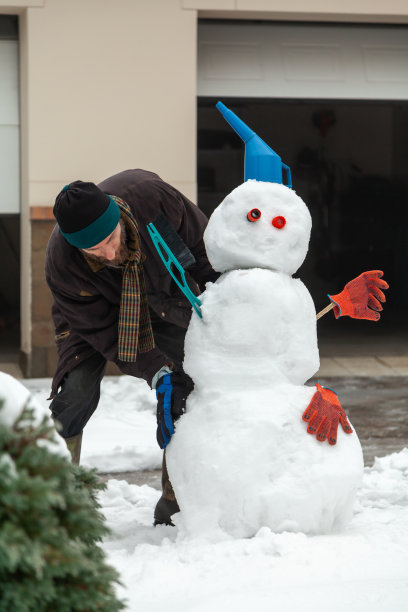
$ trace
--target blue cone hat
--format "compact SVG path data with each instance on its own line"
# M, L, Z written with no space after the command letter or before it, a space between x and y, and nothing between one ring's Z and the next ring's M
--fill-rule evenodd
M292 186L290 167L283 163L280 157L251 129L232 111L225 106L222 102L217 102L216 107L221 113L225 119L245 143L244 180L253 179L260 181L286 184L290 189ZM287 183L283 183L283 174L285 170Z

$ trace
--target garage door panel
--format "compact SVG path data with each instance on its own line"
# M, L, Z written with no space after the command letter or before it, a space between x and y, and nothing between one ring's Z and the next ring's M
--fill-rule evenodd
M388 47L362 46L364 64L367 81L375 83L403 83L408 84L408 47Z
M20 209L19 178L19 126L6 126L2 125L0 128L0 183L1 187L0 202L0 213L5 214L19 213Z
M406 100L408 96L408 27L350 26L258 24L214 24L207 23L199 25L198 79L198 96L290 98Z
M5 124L18 124L19 120L18 97L18 41L0 40L0 125Z
M19 97L18 74L18 40L0 40L0 183L1 187L0 202L0 214L15 214L20 212L20 188L19 165Z
M231 80L235 79L256 80L264 78L261 59L261 49L259 45L254 43L245 44L239 43L207 43L203 42L201 46L201 52L203 56L203 64L202 68L204 77L209 80L213 79L215 80L227 78Z

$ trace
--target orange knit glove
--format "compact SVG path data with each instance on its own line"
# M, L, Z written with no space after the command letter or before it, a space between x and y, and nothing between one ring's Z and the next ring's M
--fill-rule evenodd
M346 284L342 292L336 295L329 295L330 300L335 304L334 311L336 318L343 316L349 316L352 318L378 321L380 317L379 311L383 309L380 302L385 302L386 298L381 289L386 289L390 286L382 279L383 272L379 270L374 270L365 272Z
M337 433L339 422L340 422L344 431L349 434L353 432L346 415L340 404L337 394L333 391L323 387L317 382L317 390L313 396L311 401L303 414L302 419L310 424L307 429L308 434L315 434L318 441L324 442L328 435L328 441L330 445L335 445L337 441Z

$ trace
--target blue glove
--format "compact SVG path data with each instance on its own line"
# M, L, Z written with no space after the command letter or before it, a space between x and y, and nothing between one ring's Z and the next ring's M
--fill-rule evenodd
M185 412L186 400L194 386L190 377L183 372L176 371L163 375L158 381L156 385L157 409L157 426L156 437L160 448L164 449L168 444L175 431L174 424Z

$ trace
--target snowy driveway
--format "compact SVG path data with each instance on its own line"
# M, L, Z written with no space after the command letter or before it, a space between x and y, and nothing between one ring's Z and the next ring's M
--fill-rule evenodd
M357 431L364 449L366 466L362 488L359 493L352 521L343 533L326 536L309 536L299 533L276 534L263 527L254 538L217 541L184 538L180 527L152 527L153 509L159 495L158 490L147 484L140 486L112 478L100 496L102 508L112 532L103 544L110 561L121 573L120 595L128 601L128 611L158 612L164 609L168 612L246 612L251 609L261 612L323 611L338 612L405 612L408 608L408 449L400 450L408 446L405 377L389 379L340 379L319 381L335 388ZM158 486L157 472L162 456L155 442L155 396L144 383L127 377L104 379L100 407L87 428L84 443L84 463L105 472L146 471ZM47 396L49 380L24 380L24 384L43 402ZM374 455L383 456L372 465Z

